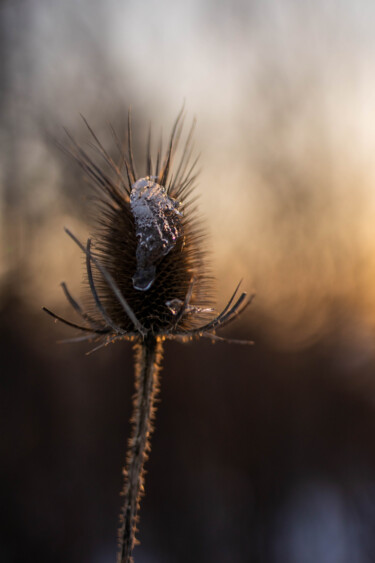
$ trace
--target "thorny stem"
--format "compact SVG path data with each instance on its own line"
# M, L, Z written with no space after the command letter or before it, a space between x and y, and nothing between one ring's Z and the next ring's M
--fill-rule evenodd
M140 504L140 500L144 493L144 464L147 459L150 448L150 437L153 430L152 422L155 414L155 398L159 389L158 375L162 354L162 341L149 334L142 342L135 344L135 393L133 402L132 425L132 434L129 441L126 461L124 490L123 488L124 502L120 518L118 563L133 563L132 552L136 541L135 534L137 530L138 512Z

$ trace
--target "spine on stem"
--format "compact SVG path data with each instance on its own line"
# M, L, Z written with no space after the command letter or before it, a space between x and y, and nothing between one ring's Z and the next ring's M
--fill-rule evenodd
M129 442L124 473L125 479L123 491L124 501L120 519L118 563L132 563L132 551L136 541L135 534L137 530L139 504L144 491L144 465L151 447L150 440L153 429L153 421L156 409L155 404L155 399L159 390L159 373L162 356L162 342L149 333L144 340L135 344L135 393L133 403L133 411L131 420L132 426L132 434Z

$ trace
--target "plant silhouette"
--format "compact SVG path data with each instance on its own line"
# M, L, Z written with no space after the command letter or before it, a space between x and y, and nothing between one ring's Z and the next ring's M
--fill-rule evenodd
M67 320L46 308L43 309L54 318L81 332L69 342L94 341L95 345L89 353L116 341L127 340L133 342L135 353L135 393L133 405L132 432L127 451L123 494L124 502L120 520L118 563L130 563L135 544L140 500L144 492L144 465L150 451L150 442L155 414L155 399L159 389L158 377L165 340L187 341L197 338L251 344L251 341L234 341L216 335L216 330L227 325L248 306L252 298L248 299L245 292L239 293L239 283L223 310L216 315L213 308L213 282L204 246L206 234L200 223L194 197L197 159L192 159L193 147L192 142L195 120L188 133L177 166L173 166L183 129L184 117L182 109L173 126L165 154L160 140L155 160L152 156L151 127L148 136L145 167L145 176L138 176L133 155L131 116L129 111L127 145L124 151L114 129L113 134L121 156L121 165L117 164L106 150L88 123L84 120L93 140L93 148L103 161L105 166L99 166L87 151L75 142L69 134L70 146L64 150L72 156L93 182L97 207L95 235L83 245L70 230L64 229L85 255L87 281L90 289L87 307L83 308L62 282L62 288L69 303L81 319L81 324Z

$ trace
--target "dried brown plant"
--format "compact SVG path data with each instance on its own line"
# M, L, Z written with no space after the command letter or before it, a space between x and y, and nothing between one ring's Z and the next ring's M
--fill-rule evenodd
M69 135L70 143L69 152L92 181L95 188L97 207L97 224L93 242L89 238L85 246L66 228L67 233L80 248L86 257L86 275L90 290L87 307L83 308L70 293L65 283L61 285L68 301L82 320L81 324L67 320L46 308L43 309L54 318L80 331L80 335L68 341L94 340L96 344L90 352L117 340L129 340L135 343L135 392L132 420L132 434L129 442L125 469L124 498L119 535L118 563L126 563L132 561L140 499L144 491L144 465L149 453L163 343L166 339L184 341L202 337L217 341L228 340L215 334L215 330L228 324L252 302L237 287L223 310L215 316L213 308L213 282L204 246L205 230L201 228L193 195L196 176L196 159L192 162L194 121L187 136L181 156L172 173L172 166L183 128L183 110L174 123L166 151L163 156L161 140L154 163L152 157L150 127L146 155L145 177L137 176L133 154L131 118L129 111L127 148L123 149L114 130L113 134L121 155L121 164L117 165L85 120L93 140L92 147L106 164L100 167L88 153ZM235 343L250 344L248 340Z

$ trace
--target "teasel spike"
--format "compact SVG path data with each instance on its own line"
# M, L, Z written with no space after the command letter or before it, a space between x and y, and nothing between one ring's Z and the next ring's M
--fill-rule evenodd
M177 198L187 199L190 195L195 189L196 187L196 183L195 185L196 180L199 175L199 171L198 171L193 175L189 177L188 177L186 181L182 183L177 194Z
M132 133L131 114L131 107L129 107L128 114L128 152L130 167L131 175L132 179L132 183L133 185L138 177L135 168L133 153Z
M167 174L165 180L161 185L165 186L167 193L173 197L173 194L171 192L173 186L176 185L176 177L172 173L168 183L168 175L172 165L176 152L178 148L183 128L184 124L184 120L185 118L184 114L181 114L181 118L176 130L175 136L173 140L170 155L170 160ZM181 111L183 111L183 107Z
M76 152L74 150L63 147L62 148L65 153L73 158L84 171L94 182L94 187L96 184L104 190L104 192L118 204L120 204L122 200L121 195L116 187L104 172L98 168L92 160L87 154L76 142L67 130L65 131Z
M176 329L179 323L183 316L186 311L191 299L193 292L194 285L196 281L196 277L193 277L190 283L189 288L179 312L176 315L176 317L173 324L173 328Z
M196 126L196 118L194 118L187 137L180 161L175 174L175 181L177 185L180 181L180 178L184 176L183 168L182 168L186 158L187 163L191 156L193 149L193 145L191 145L192 141L192 137Z
M81 117L93 138L96 144L89 144L107 163L112 169L115 173L117 177L120 181L120 182L126 190L127 188L122 175L121 172L116 164L105 149L97 136L83 115L81 113Z
M146 157L146 175L149 177L153 176L152 175L152 168L151 147L151 130L152 128L151 123L149 125L147 142Z
M188 179L189 181L189 174L186 174L186 171L192 156L194 147L192 145L189 153L186 158L184 163L181 168L179 175L177 178L177 184L178 186L182 186ZM198 161L199 156L198 154L197 159Z
M195 169L201 155L198 155L193 164L190 168L186 175L185 180L181 182L181 184L176 191L176 195L174 196L178 199L183 199L187 198L186 193L190 186L194 186L195 187L194 183L200 172L199 170L195 172ZM191 174L194 172L194 175Z
M90 288L95 300L95 302L104 319L111 328L116 332L121 334L125 332L121 328L114 324L106 312L97 294L92 274L91 265L91 261L96 266L122 307L124 311L130 319L138 332L142 336L146 334L145 330L126 301L121 292L115 283L112 277L100 263L91 253L91 240L88 238L86 249L80 242L66 227L65 229L66 232L81 249L86 255L86 264L88 277Z
M107 346L115 341L117 339L111 339L111 340L104 342L101 343L96 346L88 351L85 355L88 356Z
M99 340L100 337L97 336L93 334L85 334L85 335L69 338L62 339L57 341L59 344L76 343L82 342L85 341Z
M210 322L203 326L197 329L192 329L190 332L194 334L198 334L212 330L216 330L218 327L222 328L227 325L250 305L255 295L254 293L244 304L247 294L246 293L242 293L239 298L230 310L227 313L228 308L228 304L225 308L217 317Z
M223 312L215 319L206 325L202 327L202 331L205 332L208 330L213 330L220 326L224 326L225 322L230 320L240 309L241 306L244 302L248 294L243 293L238 299L229 311L225 313Z
M159 177L159 171L160 167L163 143L163 136L161 131L159 142L157 153L155 169L154 175L156 179Z
M205 338L209 339L213 343L217 342L224 343L240 345L245 346L250 346L254 345L254 341L235 339L224 337L219 336L214 333L206 332L202 332L204 333L199 333L199 338Z
M182 333L174 337L167 334L165 337L166 341L170 339L181 343L185 343L189 342L203 338L208 339L213 343L219 342L222 343L239 345L244 346L252 346L255 344L254 341L246 340L235 339L224 337L219 336L214 333L210 332L201 332L196 334L188 334L190 333L182 334Z
M166 164L168 169L162 184L166 187L168 193L173 197L173 194L170 193L171 188L176 184L176 173L174 173L174 180L170 179L168 184L168 176L172 166L174 159L176 153L180 142L181 135L183 128L185 119L185 115L182 113L176 118L175 126L176 130L172 131Z
M83 320L87 321L94 330L98 330L97 329L101 330L105 327L102 326L98 327L96 322L86 313L83 310L76 300L73 298L68 289L64 281L60 284L62 288L65 296L69 303L77 313L81 316Z
M175 178L173 174L171 174L169 181L168 186L165 186L166 188L167 193L170 194L170 190L173 185L175 182Z
M181 182L178 186L178 190L175 197L186 199L185 195L187 190L191 187L195 187L195 182L199 174L198 170L197 172L196 172L192 175L187 175L185 180Z
M42 308L45 312L56 320L61 322L66 325L77 329L82 331L86 331L92 333L97 333L97 334L101 333L101 331L95 330L95 331L90 327L86 327L77 324L68 320L53 312L49 309L48 308L43 306Z
M86 264L87 274L91 292L94 298L96 307L107 324L116 334L121 334L122 332L121 328L114 323L112 321L110 317L107 313L98 295L94 281L92 272L91 263L92 257L90 253L91 240L89 238L87 241L86 249L83 250L86 254Z
M235 289L232 295L227 303L226 307L224 309L221 314L225 314L229 309L233 302L238 292L243 280L241 279Z
M116 131L115 130L111 123L110 126L111 132L117 148L119 152L120 158L122 162L125 167L126 173L127 175L128 185L126 188L127 194L130 196L131 187L133 182L132 183L131 176L130 165L127 159Z
M165 186L167 182L170 167L172 160L174 150L177 146L179 138L179 135L176 136L176 131L181 120L183 125L183 117L184 107L183 107L178 115L171 132L169 146L167 153L165 162L163 168L158 177L158 182L161 186Z
M188 199L187 203L184 204L184 210L186 210L190 209L191 215L195 214L198 210L197 202L201 200L201 195L199 194L194 197L190 199ZM193 186L191 190L192 191L188 191L187 198L194 192L195 186Z
M214 329L218 326L222 324L222 322L226 317L228 315L232 315L241 305L246 297L246 293L242 294L234 306L230 309L231 305L233 302L240 286L241 281L237 286L233 294L225 307L221 313L214 319L208 323L196 329L191 329L189 332L192 334L200 334L212 329Z

